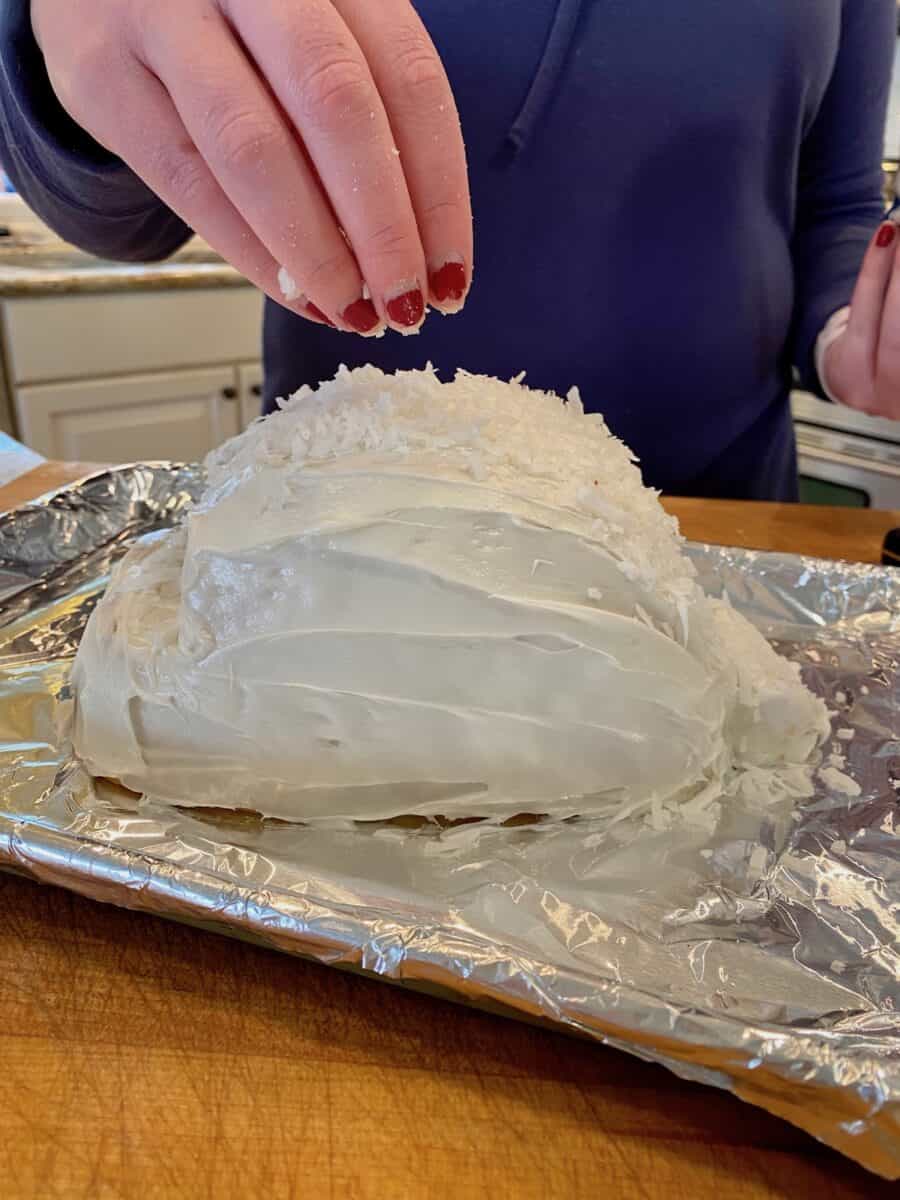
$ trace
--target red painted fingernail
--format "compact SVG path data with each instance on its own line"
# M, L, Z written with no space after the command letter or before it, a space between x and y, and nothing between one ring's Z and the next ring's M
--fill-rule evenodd
M424 299L421 288L415 287L387 301L386 310L391 320L395 324L405 328L416 327L421 321L424 314Z
M362 333L371 332L379 323L379 317L371 300L366 298L360 298L348 306L341 315L344 322L357 332Z
M330 327L335 328L335 323L312 302L308 302L305 307L305 311L313 317L321 321Z
M430 273L429 282L432 296L436 302L440 303L448 300L455 301L462 299L466 289L466 270L463 263L454 261L448 261L437 270Z
M877 246L883 248L890 246L895 239L897 228L892 220L883 224L880 229L877 236L876 241Z

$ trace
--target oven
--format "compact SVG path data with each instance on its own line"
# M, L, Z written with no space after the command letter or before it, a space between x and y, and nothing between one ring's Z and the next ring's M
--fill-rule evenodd
M797 441L800 477L800 497L802 502L885 509L900 509L900 422L871 417L843 406L822 401L807 393L795 392L792 396L792 408Z

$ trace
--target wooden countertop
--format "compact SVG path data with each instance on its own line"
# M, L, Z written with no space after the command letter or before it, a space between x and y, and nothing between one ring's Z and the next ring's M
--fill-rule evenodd
M896 1196L896 1187L877 1180L792 1127L719 1091L684 1083L666 1071L620 1053L86 899L0 874L0 1194L7 1200L36 1197L137 1198L175 1197L368 1200L440 1200L446 1198L565 1200L757 1200ZM900 523L900 515L673 500L689 537L877 562L884 532ZM7 508L82 473L72 465L48 464L0 491L0 507Z

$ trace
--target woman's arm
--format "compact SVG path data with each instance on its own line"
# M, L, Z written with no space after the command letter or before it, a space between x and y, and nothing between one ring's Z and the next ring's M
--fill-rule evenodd
M883 213L881 168L886 113L897 32L896 0L843 0L841 42L832 78L816 118L802 145L797 218L794 245L796 288L793 355L804 385L816 389L819 383L815 366L815 343L830 317L850 302L866 249Z
M98 256L126 261L150 261L168 256L187 240L191 231L121 160L104 149L69 117L58 101L49 80L43 58L32 33L29 0L5 0L0 6L0 157L14 186L37 215L64 239Z

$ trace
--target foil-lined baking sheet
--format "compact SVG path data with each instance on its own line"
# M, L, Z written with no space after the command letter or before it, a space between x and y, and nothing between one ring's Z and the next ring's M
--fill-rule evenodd
M665 1065L682 1076L725 1088L799 1125L869 1168L893 1179L900 1170L900 571L706 547L691 548L705 587L728 596L792 660L833 711L835 771L809 800L764 810L728 804L714 827L655 828L638 817L509 826L407 822L306 827L262 820L252 814L174 808L88 779L57 732L57 718L68 703L68 667L111 564L137 536L174 523L200 490L197 468L152 463L105 472L0 518L0 865L101 900L168 916L284 950L560 1026Z

